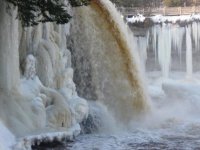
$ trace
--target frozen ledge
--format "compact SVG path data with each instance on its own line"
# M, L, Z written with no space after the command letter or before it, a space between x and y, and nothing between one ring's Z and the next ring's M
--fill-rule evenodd
M153 22L154 23L159 23L157 24L164 23L183 23L181 22L188 23L194 21L200 21L200 14L185 15L175 16L169 16L157 15L149 17L144 17L143 15L139 14L131 17L127 17L126 20L129 23L133 23L131 24L138 23L145 23L146 20L149 20Z
M19 138L17 141L17 143L14 147L13 149L16 150L31 150L31 146L38 145L40 145L40 143L46 142L56 142L60 141L61 142L65 140L69 140L69 141L74 139L74 137L78 136L80 133L81 129L79 124L76 124L76 125L66 131L52 131L46 132L48 131L43 131L43 133L38 134L34 134Z

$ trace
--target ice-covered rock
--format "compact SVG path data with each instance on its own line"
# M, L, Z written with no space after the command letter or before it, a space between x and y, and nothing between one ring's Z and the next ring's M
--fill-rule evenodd
M66 130L68 131L62 130L57 131L55 130L50 130L46 131L44 130L39 133L38 132L32 133L30 135L23 137L19 138L16 143L16 145L14 142L14 150L31 150L31 146L36 146L42 144L40 143L51 142L57 141L62 142L64 140L71 140L80 133L80 126L81 125L77 124Z
M76 87L73 81L73 70L72 68L69 68L65 69L60 77L59 85L60 89L59 90L62 95L68 100L75 96L77 96Z
M36 65L36 60L34 56L32 55L28 55L26 59L26 64L25 71L24 76L25 74L26 79L33 79L35 77L36 73L36 68L35 63Z
M77 96L73 97L72 100L71 98L69 102L72 109L73 109L73 114L74 112L75 119L77 123L81 123L82 121L88 117L89 109L89 108L88 104L86 100Z
M64 97L58 92L56 90L44 87L43 86L40 90L40 97L41 95L44 99L44 102L41 97L36 99L41 100L36 102L38 110L40 108L46 107L46 110L45 108L47 118L45 119L47 122L47 126L55 128L62 127L66 127L66 129L70 127L72 124L72 119L71 110L68 103L66 101Z
M33 112L39 116L40 116L37 120L39 127L42 127L46 126L46 116L45 105L42 98L41 97L37 97L32 100L32 104L31 107Z
M113 117L108 111L105 105L102 104L98 102L89 101L91 102L88 102L89 106L89 113L87 118L83 120L83 122L81 124L82 132L86 134L89 134L102 131L103 132L111 132L116 130L116 125L114 128L113 124L115 124L115 121Z

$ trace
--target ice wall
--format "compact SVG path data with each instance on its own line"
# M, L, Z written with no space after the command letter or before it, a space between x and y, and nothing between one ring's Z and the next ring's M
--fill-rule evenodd
M133 118L136 118L146 110L148 106L147 97L144 87L143 88L141 69L138 60L138 55L132 44L132 34L128 27L124 23L119 13L111 2L107 0L102 0L96 1L94 0L89 7L79 8L75 10L74 22L72 28L72 38L71 43L73 66L75 69L75 74L74 79L77 85L79 94L90 99L102 101L119 121L122 123L130 122ZM86 91L90 91L89 95Z
M18 56L19 58L18 47L18 21L15 19L17 15L17 9L12 6L9 7L7 3L2 0L0 2L0 24L1 22L0 29L0 65L0 89L4 91L9 90L9 91L19 85L19 69L18 71L19 65L19 61Z
M51 131L65 131L73 126L77 126L81 121L87 117L88 113L88 105L85 99L79 97L76 92L76 87L73 81L73 70L71 67L71 54L67 47L67 40L69 33L70 24L62 25L57 25L52 23L40 24L38 26L26 28L22 28L19 21L16 18L16 8L2 0L0 0L0 61L0 120L14 135L17 138L42 132L43 133Z
M185 76L188 78L192 78L192 73L200 70L200 68L198 65L198 60L200 56L199 49L199 45L200 39L198 27L199 27L199 22L195 21L190 23L180 24L177 23L175 24L170 23L166 24L164 23L160 24L156 24L148 28L145 33L138 33L134 35L134 40L135 48L140 54L141 58L143 61L147 71L161 71L163 77L168 78L170 74L170 72L174 71L178 71L185 72Z
M36 122L40 123L40 127L46 127L57 128L61 127L68 128L77 123L79 123L87 116L88 108L87 101L79 97L76 92L76 87L73 81L73 70L71 67L71 54L67 47L67 37L69 36L69 32L70 24L62 25L58 25L51 23L46 23L44 24L40 24L36 27L32 27L28 28L22 30L21 35L20 54L22 53L20 60L20 65L22 76L22 81L21 90L26 92L25 96L32 99L32 108L36 114L40 113L43 118Z

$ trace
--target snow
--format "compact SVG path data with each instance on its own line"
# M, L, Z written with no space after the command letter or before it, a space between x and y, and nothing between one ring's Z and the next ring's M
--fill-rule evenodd
M75 137L80 134L81 129L79 124L77 124L73 126L66 131L64 130L66 129L60 129L60 132L58 129L57 131L52 129L50 130L49 128L45 133L45 129L37 131L39 132L33 133L25 137L22 137L17 140L17 144L14 145L14 150L31 150L31 146L34 145L38 145L42 142L53 142L54 140L63 142L63 139L67 140L71 140Z
M131 23L135 23L144 22L146 18L142 15L140 14L138 14L138 15L130 17L131 18L127 17L126 20Z
M0 121L0 150L11 150L13 145L16 143L15 138L15 136L7 129L9 128L5 128L7 127Z
M198 20L199 22L200 18L200 14L193 14L191 15L186 15L174 16L170 16L156 15L151 17L147 17L150 18L154 23L172 23L174 24L178 22L189 22ZM146 18L146 17L142 16L144 15L139 14L136 16L130 17L130 18L128 17L126 18L127 22L134 23L140 22L144 22Z

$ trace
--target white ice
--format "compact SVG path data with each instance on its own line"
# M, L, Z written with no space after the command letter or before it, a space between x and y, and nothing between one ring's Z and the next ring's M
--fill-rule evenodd
M11 133L7 127L3 124L1 120L0 121L0 150L11 150L13 146L16 142L15 136Z

